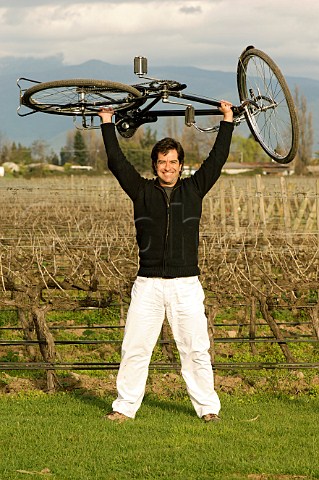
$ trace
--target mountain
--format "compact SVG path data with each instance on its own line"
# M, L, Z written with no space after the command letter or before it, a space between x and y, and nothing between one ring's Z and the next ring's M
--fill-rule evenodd
M105 79L130 84L139 83L139 78L133 74L133 58L132 65L114 65L94 59L78 65L65 65L61 56L40 59L8 57L0 58L0 80L1 84L0 95L1 112L0 139L5 138L28 146L35 140L44 140L54 149L58 151L65 141L66 132L74 128L72 117L67 117L37 113L24 117L18 117L17 110L19 103L19 89L17 85L17 79L23 77L42 82L46 81L76 78L84 78ZM172 66L156 67L149 66L149 75L156 78L171 79L187 84L187 92L198 93L204 96L228 99L235 104L239 104L236 81L236 72L230 72L212 71L191 67L176 67ZM313 113L314 133L314 151L319 151L319 130L317 126L319 122L319 80L300 77L285 77L292 93L297 85L300 95L306 96L308 111ZM32 85L20 79L20 83L24 89ZM151 124L152 128L159 130L157 124ZM24 114L30 110L23 109Z

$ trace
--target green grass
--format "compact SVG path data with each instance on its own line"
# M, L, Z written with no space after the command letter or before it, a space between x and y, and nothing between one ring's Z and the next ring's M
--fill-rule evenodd
M147 395L135 420L122 424L115 424L101 419L102 415L110 409L112 399L73 393L62 393L47 395L38 391L0 397L1 416L0 429L0 480L13 480L25 478L46 478L58 480L127 480L135 479L195 480L235 480L310 479L319 478L318 420L319 398L307 396L294 397L290 396L262 395L233 396L222 394L222 422L218 424L204 424L195 415L189 400L170 400L151 394Z

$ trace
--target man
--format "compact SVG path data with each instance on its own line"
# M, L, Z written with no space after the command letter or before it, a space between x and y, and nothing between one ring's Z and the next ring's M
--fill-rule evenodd
M220 107L223 117L215 143L208 157L194 175L184 179L180 178L184 161L184 152L180 143L170 138L163 139L154 146L151 155L155 179L144 179L127 160L119 147L112 118L114 110L102 108L99 114L102 121L101 128L107 155L109 168L133 202L137 241L139 249L139 269L132 290L122 346L122 357L117 379L118 398L112 404L113 411L105 418L119 422L134 418L143 400L151 355L161 330L165 314L171 327L181 360L181 371L192 403L197 415L206 422L219 420L220 401L214 387L213 371L208 350L210 345L204 308L204 293L198 278L199 273L198 260L199 226L202 209L202 200L220 176L222 168L228 157L233 127L233 115L230 102L222 101Z

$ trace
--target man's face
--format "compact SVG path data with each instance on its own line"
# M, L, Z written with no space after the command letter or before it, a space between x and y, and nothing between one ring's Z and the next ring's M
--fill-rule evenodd
M178 159L178 154L176 150L172 149L166 154L159 153L157 161L156 170L159 180L161 186L171 187L175 185L179 177L182 166Z

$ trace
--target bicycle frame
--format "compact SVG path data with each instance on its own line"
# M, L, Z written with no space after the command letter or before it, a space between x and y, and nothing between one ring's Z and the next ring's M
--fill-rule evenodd
M107 80L85 79L76 79L56 80L42 83L30 80L34 85L24 90L18 82L20 90L20 106L18 110L19 116L26 116L37 111L49 114L72 116L76 127L84 129L99 128L100 124L94 126L94 121L102 107L113 107L117 131L125 138L132 137L139 126L148 123L154 123L161 117L185 117L185 124L202 132L210 132L219 130L218 124L203 129L196 124L195 118L201 116L221 116L219 100L185 92L186 85L173 80L163 80L147 77L147 61L145 57L134 57L134 73L145 82L133 85ZM279 68L268 55L252 46L248 46L239 57L237 67L237 86L240 102L240 106L232 106L235 126L245 121L256 140L270 157L279 163L289 163L297 154L299 134L297 111L286 81ZM25 114L19 110L22 105L32 111ZM82 126L76 125L77 118L82 120ZM23 77L19 80L29 80Z
M150 81L145 88L144 84L134 85L139 91L147 90L140 99L142 102L152 100L148 105L138 109L133 110L124 114L119 113L115 116L117 128L121 134L125 136L125 130L129 137L141 124L156 122L159 117L185 117L185 124L190 127L193 126L201 132L218 131L219 126L203 128L197 126L195 120L195 116L220 116L221 113L219 109L220 101L180 92L188 86L182 83L176 91L169 89L171 81L164 81L149 77L147 77L147 58L139 56L134 58L134 73L140 78ZM234 123L238 125L245 120L244 110L247 104L252 102L249 99L240 106L232 106L234 114ZM153 110L153 107L161 101L165 104L178 105L185 107L184 109L169 109ZM150 93L146 88L154 82L163 87L161 90L159 87L155 93ZM194 108L193 103L186 103L181 100L193 102L217 108L203 109ZM171 97L179 99L180 101L174 101L170 100Z
M124 114L118 113L115 118L117 127L121 134L125 134L125 130L133 132L142 124L156 122L159 117L185 117L185 123L188 127L193 126L198 130L203 132L212 131L218 131L218 126L203 128L197 126L195 120L195 116L220 116L221 113L219 109L220 101L180 92L188 86L182 83L176 91L169 89L171 81L164 81L149 77L147 77L147 61L146 57L134 57L134 73L140 78L150 81L146 86L143 84L133 86L141 91L147 90L139 100L144 101L151 101L147 105ZM245 119L244 112L245 108L242 106L233 106L234 116L234 123L238 125ZM185 107L184 109L169 109L153 110L153 107L161 101L165 104L178 105ZM195 109L192 103L186 103L181 100L193 102L217 108L203 109ZM150 93L147 86L151 86L154 82L163 88L157 88L155 93ZM173 101L169 99L172 97L180 100L179 101Z
M185 124L190 127L193 126L198 130L203 132L219 130L217 126L202 128L195 124L195 116L220 116L221 112L218 108L220 105L220 101L181 92L181 90L187 87L184 83L179 85L178 90L169 89L170 81L163 81L158 79L147 77L143 74L134 72L139 76L151 81L147 84L131 85L141 91L143 95L138 99L142 102L142 107L124 111L125 112L116 111L115 118L117 127L121 134L125 136L132 136L136 129L146 123L155 123L161 117L185 117ZM94 118L98 117L99 106L92 106L90 115L85 113L74 116L74 123L77 128L88 129L97 129L99 126L94 125ZM17 110L18 115L22 117L34 114L35 110L25 113L20 112L21 106L21 100L23 96L24 90L20 83L22 81L40 84L41 82L24 77L20 77L17 81L17 85L20 91L20 104ZM238 125L245 120L243 105L233 107L234 115L234 123ZM154 110L154 107L161 102L167 105L179 105L185 108L175 109L162 109ZM185 102L193 102L217 108L208 108L203 109L195 108L192 103ZM86 111L88 106L84 95L78 102L80 112L82 101ZM77 116L81 116L81 127L77 123ZM158 84L154 92L154 87L150 87L154 82ZM170 100L174 97L180 101Z
M128 112L115 114L115 122L119 131L123 134L127 130L135 130L142 125L146 123L155 123L161 117L185 117L185 123L188 127L193 126L198 130L203 132L212 131L218 131L218 126L202 128L195 124L195 117L200 116L221 116L219 108L201 109L194 108L191 103L176 102L169 100L169 97L173 97L216 107L220 106L220 102L213 100L205 99L198 96L183 94L179 92L169 92L168 97L164 97L160 94L148 95L145 96L146 99L155 98L156 101L145 107L137 110L133 110ZM233 106L234 114L234 124L238 124L245 120L244 113L244 107ZM166 104L171 104L184 106L184 109L163 109L153 110L154 105L161 101Z

